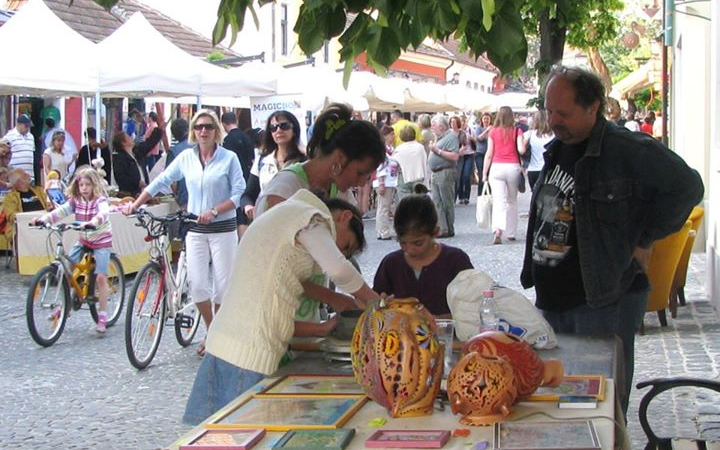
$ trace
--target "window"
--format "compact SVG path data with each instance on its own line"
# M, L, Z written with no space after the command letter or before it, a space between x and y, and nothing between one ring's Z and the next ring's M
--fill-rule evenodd
M281 31L281 55L286 56L288 55L288 8L287 4L281 4L281 15L280 19Z

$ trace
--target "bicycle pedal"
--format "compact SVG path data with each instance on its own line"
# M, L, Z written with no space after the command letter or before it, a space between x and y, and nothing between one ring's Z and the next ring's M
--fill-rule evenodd
M93 304L98 302L99 301L98 297L94 296L88 296L85 298L85 302L89 304Z
M181 314L180 314L175 318L175 322L179 324L181 328L191 328L194 326L195 320L193 317Z
M77 297L73 297L72 302L72 309L76 311L81 309L82 305L82 303Z

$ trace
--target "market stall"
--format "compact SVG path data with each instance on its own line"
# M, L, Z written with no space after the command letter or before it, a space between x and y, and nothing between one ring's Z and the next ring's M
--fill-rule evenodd
M452 449L493 448L495 426L473 427L459 424L459 416L453 415L447 400L440 396L431 416L391 418L385 409L375 402L367 400L352 374L352 366L347 362L328 362L324 352L305 352L273 376L262 381L171 445L171 449L193 449L183 446L194 440L227 437L234 432L251 440L251 433L258 441L246 448L265 449L289 447L288 441L310 440L315 443L306 448L337 448L360 449L369 447L444 448ZM534 432L545 437L547 446L541 446L538 440L533 448L563 448L556 439L571 438L576 445L579 439L588 439L594 429L597 447L572 447L614 449L617 442L624 442L628 438L623 424L615 425L615 417L620 417L616 403L614 375L618 372L616 353L618 348L615 339L592 339L573 336L558 336L559 348L549 352L539 352L542 357L559 357L566 362L566 374L585 374L589 371L599 371L605 382L604 396L595 409L560 409L557 401L524 401L512 406L511 414L500 430L522 430L524 434ZM336 447L321 447L319 439L327 441L335 438ZM385 442L372 442L379 438Z

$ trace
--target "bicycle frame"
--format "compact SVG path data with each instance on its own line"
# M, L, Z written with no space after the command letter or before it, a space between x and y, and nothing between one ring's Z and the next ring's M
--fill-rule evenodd
M62 241L62 230L50 228L50 235L56 235L58 239L58 243L56 245L54 260L51 264L58 267L58 274L64 278L69 286L75 293L79 299L84 299L82 288L75 278L72 275L75 265L69 258L64 249L64 245ZM83 271L83 275L88 276L93 276L90 270L87 269Z

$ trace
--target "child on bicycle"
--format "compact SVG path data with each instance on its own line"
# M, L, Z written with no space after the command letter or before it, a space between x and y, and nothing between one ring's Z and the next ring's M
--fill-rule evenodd
M80 236L79 240L72 248L68 256L71 261L77 263L86 249L90 249L94 253L96 282L98 297L98 320L96 326L96 331L101 334L106 332L107 322L107 310L109 291L107 276L110 257L112 249L112 232L109 218L110 208L99 173L92 168L88 167L78 170L69 185L66 193L69 200L53 211L34 220L31 224L49 223L53 224L74 213L76 221L82 223L86 231Z
M312 276L325 272L342 291L353 296L341 295L328 302L335 311L365 307L368 302L381 298L372 291L347 258L365 245L362 217L355 207L340 199L330 199L324 202L307 190L301 190L255 219L244 234L236 251L231 277L220 308L207 333L206 352L197 374L186 408L184 419L186 423L198 424L259 381L276 371L293 335L328 335L337 323L335 318L317 326L314 331L295 328L294 319L304 288Z
M398 298L415 297L437 318L449 318L451 314L446 297L447 286L461 271L474 268L469 257L462 249L435 242L439 233L438 216L433 201L429 196L422 194L411 194L401 200L394 214L394 227L401 249L390 253L383 258L375 274L373 289L377 292L393 295Z

